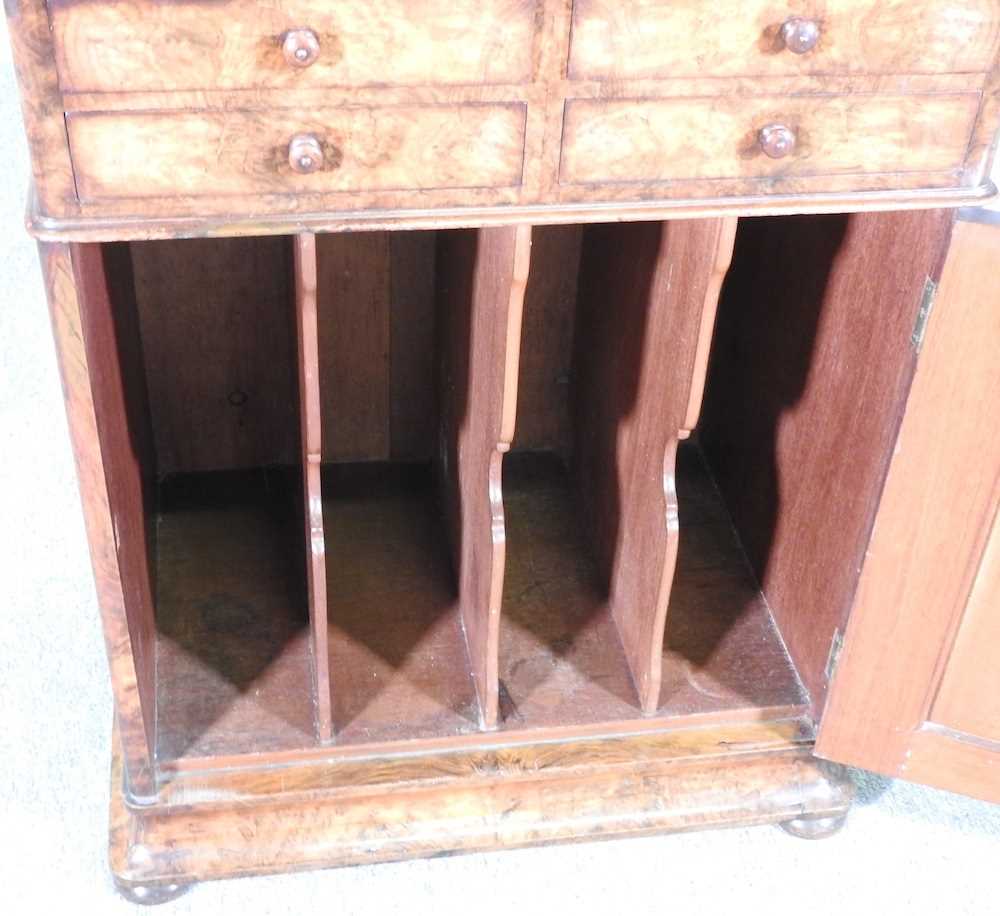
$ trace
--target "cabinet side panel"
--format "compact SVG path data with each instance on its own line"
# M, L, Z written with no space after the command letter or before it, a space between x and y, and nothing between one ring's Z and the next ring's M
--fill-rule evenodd
M41 215L72 216L79 210L65 124L62 95L59 87L55 61L55 50L45 0L6 0L5 7L14 63L20 89L22 110L31 158L37 207Z
M142 457L148 454L147 437L141 424L129 429L122 364L118 356L117 335L100 245L41 245L41 253L95 579L111 674L116 712L129 790L136 796L151 795L154 788L152 756L155 722L155 628L149 576L145 477L152 470Z
M733 264L720 307L700 439L781 633L818 711L826 691L826 669L835 632L845 625L912 374L916 353L912 338L928 279L937 277L953 221L948 211L748 219L741 221Z

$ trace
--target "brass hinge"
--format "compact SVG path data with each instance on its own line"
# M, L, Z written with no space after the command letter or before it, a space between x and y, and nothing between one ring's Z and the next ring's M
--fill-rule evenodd
M831 682L837 666L843 647L844 638L842 633L839 628L835 630L824 672L825 679L827 683Z
M926 280L914 328L911 337L911 344L916 352L920 351L924 338L928 321L932 310L938 286L929 276Z

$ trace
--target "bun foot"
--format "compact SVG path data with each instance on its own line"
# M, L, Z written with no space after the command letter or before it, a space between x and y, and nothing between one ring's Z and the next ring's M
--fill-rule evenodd
M844 825L847 818L847 813L824 817L802 817L782 822L779 825L783 830L793 836L803 839L825 839L837 833Z
M190 889L191 885L175 883L167 884L142 884L123 881L115 878L114 883L119 894L125 899L134 904L153 906L170 902L180 897Z

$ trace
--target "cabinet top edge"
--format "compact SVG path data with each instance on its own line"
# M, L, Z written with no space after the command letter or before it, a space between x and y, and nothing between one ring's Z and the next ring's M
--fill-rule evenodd
M33 185L29 191L26 219L28 233L41 242L104 242L187 238L290 235L307 232L329 232L446 229L518 224L553 225L572 223L628 222L719 217L741 217L948 208L967 210L984 206L999 194L996 185L989 179L977 187L894 191L869 191L803 195L752 196L708 199L659 200L647 202L475 207L423 210L336 211L275 215L262 218L211 216L202 217L130 218L101 217L55 218L41 212Z

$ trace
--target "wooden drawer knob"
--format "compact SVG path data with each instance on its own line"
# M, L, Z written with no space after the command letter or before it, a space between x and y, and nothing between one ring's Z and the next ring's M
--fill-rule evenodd
M288 153L288 160L292 170L300 174L309 174L319 171L323 166L323 152L321 143L316 136L309 134L301 134L293 137L289 144Z
M283 52L286 62L295 68L304 68L310 66L318 57L320 49L318 37L311 29L295 29L287 32L284 37L282 47Z
M785 47L794 54L804 54L812 50L816 45L820 36L820 26L817 21L804 18L794 17L784 22L781 28L781 36Z
M776 124L766 126L760 130L758 137L759 146L768 157L776 159L786 157L794 151L796 146L796 137L794 132L785 125Z

